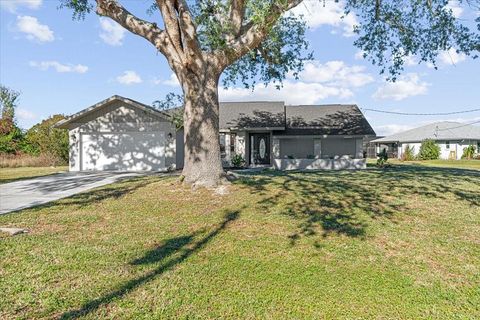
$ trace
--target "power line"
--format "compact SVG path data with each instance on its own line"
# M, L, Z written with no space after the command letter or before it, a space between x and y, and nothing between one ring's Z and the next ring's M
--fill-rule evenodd
M443 128L436 128L436 131L442 131L455 129L468 126L478 123L480 123L480 120L466 124L461 125L453 127Z
M413 113L399 112L382 110L367 108L361 108L361 110L366 111L370 111L374 112L390 114L401 115L423 116L439 116L452 115L459 114L476 112L480 111L480 108L467 110L453 112L435 113Z

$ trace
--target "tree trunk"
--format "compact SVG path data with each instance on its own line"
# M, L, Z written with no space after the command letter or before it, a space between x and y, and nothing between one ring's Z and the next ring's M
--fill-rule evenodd
M182 174L185 182L197 186L214 187L220 185L226 181L224 172L221 161L219 138L219 113L218 90L218 75L208 75L212 70L206 70L205 74L200 76L192 74L184 75L179 78L181 82L184 93L184 166Z

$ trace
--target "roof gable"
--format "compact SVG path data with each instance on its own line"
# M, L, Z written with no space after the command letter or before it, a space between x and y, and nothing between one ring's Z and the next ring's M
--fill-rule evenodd
M56 124L55 127L66 129L68 129L68 125L77 121L99 110L108 106L112 103L119 101L124 103L131 107L141 110L149 114L162 119L168 119L171 117L167 113L157 110L152 107L131 99L116 95L111 97L93 105L85 109L80 111L61 121Z

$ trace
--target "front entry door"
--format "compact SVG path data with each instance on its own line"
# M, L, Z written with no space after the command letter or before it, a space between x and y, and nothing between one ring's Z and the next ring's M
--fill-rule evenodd
M250 153L251 163L257 165L266 165L270 164L270 134L266 133L256 133L250 135L251 139L251 144Z

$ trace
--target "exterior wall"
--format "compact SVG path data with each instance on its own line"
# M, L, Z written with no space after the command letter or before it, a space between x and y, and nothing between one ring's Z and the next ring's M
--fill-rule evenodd
M174 125L165 119L162 119L147 112L131 106L123 102L115 101L77 120L77 122L70 124L69 141L70 139L70 171L77 171L81 170L81 147L82 134L95 133L107 133L112 132L117 133L140 132L164 132L166 137L165 142L165 167L176 167L176 131ZM167 136L171 134L171 139Z
M245 131L241 131L236 133L235 146L235 153L237 154L241 154L247 162L249 157L248 158L247 138L247 134Z
M182 169L184 165L184 130L182 129L176 132L176 145L175 149L176 159L176 168L178 169Z
M280 170L330 170L353 169L362 169L366 168L366 159L274 159L274 165L275 169Z

